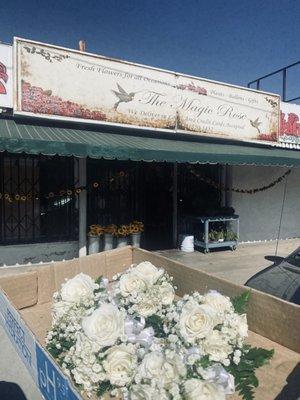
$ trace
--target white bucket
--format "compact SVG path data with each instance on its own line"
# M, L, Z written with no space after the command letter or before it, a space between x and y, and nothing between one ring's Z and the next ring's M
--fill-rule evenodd
M181 251L186 252L194 252L194 236L188 235L182 235L181 250Z

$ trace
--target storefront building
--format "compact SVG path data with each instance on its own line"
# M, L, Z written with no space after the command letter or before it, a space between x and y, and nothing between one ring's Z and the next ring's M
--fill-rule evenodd
M139 110L140 115L147 115L147 123L145 127L121 123L94 124L94 118L104 118L98 110L96 117L87 109L53 95L53 89L45 90L24 81L24 76L30 77L30 71L22 69L22 56L33 56L32 68L36 67L36 57L47 59L49 53L21 41L16 50L19 59L14 76L18 84L13 110L6 106L0 117L0 265L26 264L73 258L87 253L87 231L90 224L123 224L135 220L143 221L145 228L141 246L151 250L177 247L178 235L186 229L184 222L185 216L219 215L229 212L238 214L240 219L240 241L270 240L280 238L300 237L300 151L296 148L282 148L270 140L272 134L264 133L263 140L237 141L234 132L243 129L237 124L227 128L234 135L198 135L196 128L191 125L191 116L185 119L185 114L175 115L176 128L173 133L172 113L164 102L153 95L154 90L140 98L140 102L152 102L151 107L164 108L165 119L158 121L155 113L149 113L148 108ZM136 92L122 93L123 87L117 84L119 100L113 104L113 111L123 115L119 110L131 101L128 96L136 96ZM202 100L207 94L194 83L186 85L183 81L177 85L177 90L189 91ZM261 132L262 117L268 113L264 108L262 116L250 120L255 131ZM93 71L94 66L89 66L88 62L76 59L79 71ZM62 54L55 48L53 62L58 64L71 56ZM205 107L195 109L189 97L191 111L213 113L213 108ZM267 119L274 130L275 104L271 105L271 111ZM210 123L226 128L222 120L210 117ZM173 90L169 76L164 76L164 85L168 84L169 90ZM260 111L256 92L251 92L252 97ZM180 103L185 112L189 106L181 98ZM145 71L149 83L158 84L156 77L150 79ZM278 101L270 95L266 97L268 103ZM78 118L69 118L71 107ZM36 85L39 77L31 75L31 80ZM234 90L231 98L241 102ZM241 119L244 111L242 106L239 114L234 116ZM129 113L135 113L134 108L129 108ZM157 123L165 124L161 130ZM219 94L212 89L213 97ZM219 112L226 113L219 105Z

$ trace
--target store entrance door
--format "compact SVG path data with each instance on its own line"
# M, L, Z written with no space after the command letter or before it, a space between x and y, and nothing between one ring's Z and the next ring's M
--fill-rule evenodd
M158 250L170 248L172 247L172 165L165 163L150 163L152 164L142 163L140 170L140 176L142 184L142 197L143 220L145 225L144 240L144 247L149 250Z

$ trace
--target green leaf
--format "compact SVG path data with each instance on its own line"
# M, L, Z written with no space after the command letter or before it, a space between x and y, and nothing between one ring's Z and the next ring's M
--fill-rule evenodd
M97 390L97 396L100 397L104 395L107 391L112 390L113 387L112 386L109 381L104 381L100 383Z
M261 348L252 347L248 345L243 346L243 350L240 362L237 366L233 364L226 368L235 378L236 389L244 400L254 400L254 388L258 386L259 382L256 376L254 371L268 362L272 357L274 353L274 350L268 350Z
M250 298L251 292L250 290L247 291L242 293L242 294L235 297L231 299L235 312L239 314L243 314L246 312L246 308L248 304Z
M210 360L208 355L206 355L202 357L201 358L198 362L197 360L197 365L198 365L205 369L209 367L212 363Z
M102 275L100 276L99 277L95 279L95 283L99 285L101 284L103 276Z
M161 338L161 337L165 337L166 335L163 328L163 319L157 315L153 315L146 318L146 328L148 327L152 327L155 333L155 336Z

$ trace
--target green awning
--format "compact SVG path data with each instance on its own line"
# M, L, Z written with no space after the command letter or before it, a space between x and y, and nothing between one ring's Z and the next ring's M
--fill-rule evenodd
M239 144L226 144L213 142L192 141L188 135L186 140L158 138L159 133L154 132L152 137L144 137L133 135L105 132L89 129L70 128L56 126L22 123L9 119L0 118L0 151L6 151L14 153L20 153L69 156L140 161L156 161L202 163L215 163L237 165L245 164L256 165L300 166L300 151L275 148L271 146L252 145L243 143Z

